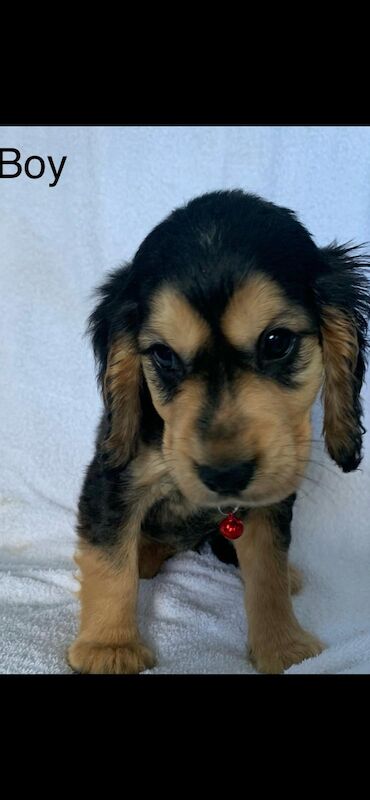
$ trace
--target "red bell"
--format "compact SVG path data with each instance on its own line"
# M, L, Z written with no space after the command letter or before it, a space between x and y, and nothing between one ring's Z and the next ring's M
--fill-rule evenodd
M234 516L231 512L228 516L219 523L219 529L221 533L225 538L229 539L234 540L238 538L243 534L244 528L244 524L242 520Z

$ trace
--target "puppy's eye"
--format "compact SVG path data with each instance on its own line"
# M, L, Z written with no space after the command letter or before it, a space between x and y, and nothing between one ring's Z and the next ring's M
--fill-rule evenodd
M262 365L287 359L295 351L298 341L298 336L287 329L282 328L264 332L261 336L258 345L258 351L259 359Z
M179 358L171 348L161 344L153 345L150 351L151 356L155 364L161 371L169 373L179 372L182 368L182 364Z

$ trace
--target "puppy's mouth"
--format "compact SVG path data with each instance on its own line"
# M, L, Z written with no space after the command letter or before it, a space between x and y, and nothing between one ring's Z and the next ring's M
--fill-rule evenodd
M232 507L239 506L237 507L248 506L248 501L240 496L240 493L236 492L232 494L219 494L213 493L213 497L211 499L207 494L207 498L204 503L207 507L218 508L222 508L222 510L228 511Z
M180 491L194 507L214 509L221 508L227 510L234 507L243 508L263 507L282 501L296 491L300 482L297 476L293 459L277 461L279 469L274 464L264 463L263 459L255 457L243 460L203 463L191 456L174 462L169 459L169 468Z
M185 481L182 487L185 494L197 505L215 509L220 508L227 511L234 507L243 508L262 507L282 501L290 495L297 489L299 482L294 473L276 476L266 475L257 467L256 461L252 460L225 468L203 467L193 462L191 486Z
M240 509L263 507L271 505L280 502L290 496L297 488L296 482L292 482L284 487L279 486L273 487L267 491L262 492L252 490L245 493L236 492L228 494L218 494L212 493L203 494L203 498L199 497L198 504L205 508L220 509L225 512L229 512L236 507Z

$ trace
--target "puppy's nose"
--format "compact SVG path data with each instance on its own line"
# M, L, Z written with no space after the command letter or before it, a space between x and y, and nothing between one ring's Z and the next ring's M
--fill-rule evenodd
M198 465L198 474L203 483L211 490L220 494L233 494L238 491L244 490L251 480L254 473L256 464L254 460L251 461L233 463L217 468L206 465Z

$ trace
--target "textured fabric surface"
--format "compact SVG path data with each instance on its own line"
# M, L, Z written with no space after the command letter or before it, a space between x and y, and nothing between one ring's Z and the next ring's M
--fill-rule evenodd
M0 439L2 446L0 470L0 672L69 672L63 654L76 629L77 609L73 561L75 510L84 470L93 452L93 443L100 406L89 342L83 337L86 319L93 305L92 292L105 273L131 257L147 232L176 206L207 190L242 187L295 210L320 246L333 241L370 241L370 128L138 128L0 128L1 147L18 147L22 163L29 155L52 156L57 164L64 154L68 158L57 186L49 189L50 169L39 181L25 177L0 181ZM314 408L314 440L311 462L294 510L292 559L305 572L305 587L293 603L301 623L324 640L328 648L318 657L291 668L289 673L370 672L370 441L367 435L362 471L346 476L325 455L321 438L321 407ZM242 583L238 570L220 563L208 550L201 555L189 552L167 562L158 578L140 583L139 617L143 635L158 654L157 672L253 672L246 658L247 625L244 612ZM366 409L365 427L369 427L369 387L363 393Z

